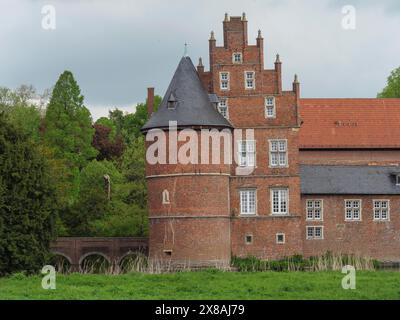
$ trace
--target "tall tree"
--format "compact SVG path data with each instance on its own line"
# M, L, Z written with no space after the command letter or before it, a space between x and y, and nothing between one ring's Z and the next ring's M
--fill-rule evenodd
M56 198L49 174L48 166L44 157L40 154L30 138L19 130L8 121L2 112L0 118L0 254L0 275L21 271L36 272L44 265L48 256L50 242L54 235L54 225L56 218Z
M47 144L55 150L55 156L61 158L66 159L71 167L81 169L92 159L96 157L97 153L96 149L92 145L92 141L94 130L90 113L83 103L84 98L81 94L80 89L71 72L65 71L60 76L53 90L50 101L47 108L45 119L45 128L44 137Z
M391 75L388 77L387 82L387 86L383 89L381 93L378 94L378 98L400 98L400 67L391 72Z

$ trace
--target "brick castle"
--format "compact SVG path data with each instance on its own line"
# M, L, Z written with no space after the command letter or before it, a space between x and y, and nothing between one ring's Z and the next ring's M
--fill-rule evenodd
M149 120L141 130L147 135L147 152L156 139L150 135L155 128L166 133L166 158L170 160L170 137L186 129L192 129L199 140L201 129L234 130L253 130L253 137L233 137L232 141L220 140L219 158L226 156L223 145L229 142L236 147L231 157L236 156L237 161L216 163L210 160L185 163L146 163L150 228L149 253L151 258L168 261L177 264L204 265L228 265L232 256L255 256L262 259L276 259L297 254L308 256L330 252L352 253L390 261L400 260L400 99L300 99L300 83L295 75L291 91L282 90L282 64L278 54L273 69L264 69L264 41L260 30L254 44L249 44L245 14L238 17L226 15L223 24L223 45L218 47L212 31L209 41L209 71L205 71L201 58L196 69L188 56L182 58L158 110L153 112L154 89L148 89ZM237 174L241 167L251 167L250 174ZM176 131L167 130L170 120L177 124ZM183 146L187 140L179 139L178 146ZM209 148L215 151L210 140Z

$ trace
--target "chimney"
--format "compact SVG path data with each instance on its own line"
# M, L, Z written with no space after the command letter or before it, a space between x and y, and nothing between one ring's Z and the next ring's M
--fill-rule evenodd
M197 68L198 73L200 74L204 73L204 66L202 62L202 58L200 56L199 61Z
M277 54L276 57L275 65L276 79L276 83L277 93L280 94L282 93L282 63L281 63L279 54Z
M154 89L153 87L149 87L147 90L147 103L148 117L150 118L152 116L154 109Z

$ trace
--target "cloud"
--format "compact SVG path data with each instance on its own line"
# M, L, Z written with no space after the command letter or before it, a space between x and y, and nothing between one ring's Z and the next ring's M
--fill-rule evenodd
M384 86L387 74L399 64L400 42L393 36L400 27L398 16L400 5L398 1L368 1L315 0L303 1L287 0L278 1L264 0L241 1L235 0L203 1L187 0L169 0L130 1L126 0L64 1L0 0L0 39L2 46L0 53L0 85L14 87L24 83L32 84L40 91L53 85L65 68L73 72L85 97L85 102L95 115L106 115L109 107L122 106L129 110L133 101L144 101L147 86L155 86L157 94L163 95L183 52L185 41L189 44L189 54L195 63L200 55L208 64L208 40L210 31L214 29L219 46L222 42L222 22L225 11L232 15L240 15L245 10L249 23L249 41L254 44L258 29L262 29L265 40L265 59L267 68L272 68L275 54L279 52L283 61L284 87L289 88L294 74L298 72L302 85L302 95L309 97L373 97ZM344 31L341 26L341 6L354 3L357 9L357 29L352 31ZM41 28L41 9L44 4L52 4L56 7L57 30L47 31Z

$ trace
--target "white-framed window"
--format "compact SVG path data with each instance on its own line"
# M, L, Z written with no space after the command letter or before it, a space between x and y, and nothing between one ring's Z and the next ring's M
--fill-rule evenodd
M275 99L275 97L266 97L265 100L265 117L268 118L275 118L276 116Z
M285 234L283 233L277 233L276 236L276 243L279 244L284 244L285 242Z
M237 53L233 53L232 58L232 62L238 64L238 63L242 63L242 53L235 52Z
M357 221L361 220L361 200L355 199L357 200L352 199L350 200L345 200L345 220L348 221Z
M238 154L239 166L244 167L254 167L255 165L256 144L255 140L241 140L239 141L238 142Z
M229 90L229 83L230 77L229 72L220 72L220 89L223 90Z
M255 87L255 72L253 71L246 71L245 74L245 88L248 89L254 89Z
M272 215L287 215L289 210L289 198L288 194L289 192L287 188L276 188L272 189L271 190L271 207Z
M306 201L306 219L309 220L315 220L322 221L323 219L323 200L316 200L310 199Z
M218 109L221 114L222 115L226 118L228 119L229 118L228 107L228 99L226 98L219 98Z
M390 220L390 201L388 200L373 200L373 204L374 220L377 221L386 221Z
M245 215L255 215L256 213L256 189L244 189L239 191L240 197L240 214Z
M269 161L270 167L287 167L288 163L287 144L287 140L285 139L278 139L276 140L269 140Z
M246 234L245 237L245 243L248 244L248 245L253 243L253 235L251 234Z
M324 238L323 231L323 226L306 226L306 239L309 240L320 240Z

